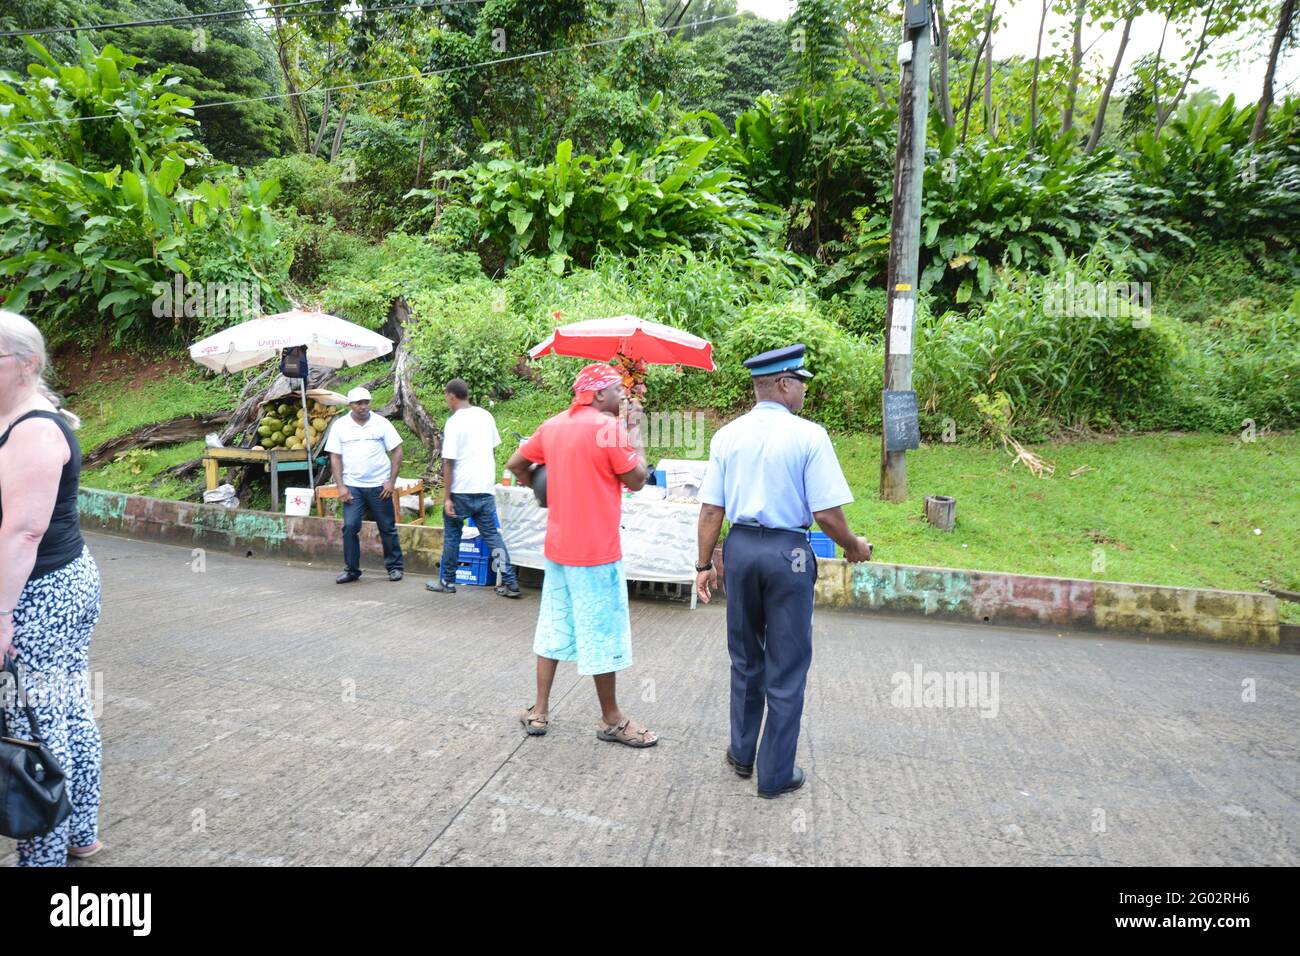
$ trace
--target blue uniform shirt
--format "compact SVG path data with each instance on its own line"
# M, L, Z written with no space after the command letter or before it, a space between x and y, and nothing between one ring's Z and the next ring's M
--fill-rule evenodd
M770 528L798 529L811 527L813 513L852 502L853 498L824 427L795 415L778 402L761 401L752 410L720 429L712 438L708 469L698 496L702 502L724 508L729 522L761 525Z

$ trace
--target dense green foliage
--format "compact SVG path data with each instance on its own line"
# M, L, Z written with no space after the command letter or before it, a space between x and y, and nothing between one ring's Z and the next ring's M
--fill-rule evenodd
M122 338L177 343L238 317L158 316L152 306L157 281L255 282L265 308L306 300L378 329L399 294L411 305L422 386L460 374L491 396L565 389L573 362L523 362L524 352L558 322L628 313L681 326L714 342L718 374L653 369L651 394L665 406L734 409L748 394L740 359L791 340L804 341L821 373L809 391L809 413L842 430L877 428L897 115L895 12L875 0L803 0L785 25L737 13L733 0L681 4L634 0L505 0L423 7L351 9L341 0L269 13L236 0L40 0L0 17L0 27L233 12L198 24L189 20L48 38L51 51L0 41L0 198L0 292L62 339ZM1197 61L1141 59L1089 134L1102 86L1088 70L1072 81L1067 50L992 64L986 86L978 56L988 24L983 5L955 3L943 12L950 50L938 45L925 174L915 375L926 434L981 422L975 401L1005 401L1020 434L1065 427L1278 428L1297 425L1300 168L1296 98L1277 102L1255 132L1257 111L1203 90L1182 95ZM1150 314L1053 309L1053 286L1151 282ZM1258 33L1260 12L1227 0L1207 39L1220 47L1233 15ZM1104 4L1087 0L1087 22L1107 20Z
M511 265L527 255L545 256L551 270L561 274L571 261L585 265L597 248L627 253L662 245L687 245L715 251L737 252L762 243L764 229L773 229L743 186L729 170L708 161L720 143L717 139L685 135L670 137L645 156L625 152L617 140L605 156L573 156L571 141L560 142L551 163L537 167L516 159L506 143L493 142L483 148L493 159L477 162L464 171L442 174L446 178L466 183L467 195L448 192L479 211L481 233L502 247Z
M187 116L191 101L171 91L175 78L135 73L139 60L109 46L96 52L83 37L76 65L59 65L33 40L30 47L42 62L31 66L29 80L12 85L0 81L0 229L0 271L8 309L29 309L46 321L56 342L88 329L100 334L99 314L112 315L114 337L142 340L161 331L179 338L206 329L186 320L195 316L169 314L161 330L154 323L159 286L170 287L175 276L207 282L250 283L270 305L280 301L276 232L267 206L278 188L275 183L213 181L202 176L210 158L191 138L192 122ZM66 117L102 115L109 118L65 124Z
M201 110L195 136L219 161L248 166L293 147L288 117L283 102L265 98L282 92L282 83L270 42L255 22L239 15L96 31L92 36L96 46L112 45L141 59L141 73L163 70L180 80L172 91L200 103L239 100L231 105ZM235 12L245 9L243 0L96 0L91 4L74 0L20 0L0 14L0 30L18 26L44 28L57 24L118 23ZM18 38L0 38L0 68L22 75L31 56ZM77 59L76 34L54 33L40 37L56 59L65 62Z

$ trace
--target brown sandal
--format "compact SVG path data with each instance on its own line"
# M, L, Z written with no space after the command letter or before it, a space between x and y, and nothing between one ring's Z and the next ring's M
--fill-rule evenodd
M643 728L635 732L629 732L628 728L632 722L631 718L627 718L618 725L613 725L602 722L598 725L597 738L604 741L618 742L634 748L644 748L656 745L659 737L647 728Z
M519 720L523 725L528 735L541 736L547 733L549 721L549 714L533 715L535 705L531 705L519 714Z

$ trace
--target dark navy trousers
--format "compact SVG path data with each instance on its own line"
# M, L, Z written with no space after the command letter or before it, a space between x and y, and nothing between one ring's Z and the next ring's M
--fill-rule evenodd
M812 660L812 617L817 565L807 537L799 533L732 525L723 546L724 580L726 590L728 646L731 662L731 755L740 763L756 763L760 790L777 790L792 779L808 671ZM766 704L767 720L760 747L758 738Z
M403 560L392 501L381 497L382 487L365 487L347 486L351 494L351 500L343 506L343 544L345 571L354 574L361 574L359 532L367 510L377 526L383 550L386 570L403 570Z

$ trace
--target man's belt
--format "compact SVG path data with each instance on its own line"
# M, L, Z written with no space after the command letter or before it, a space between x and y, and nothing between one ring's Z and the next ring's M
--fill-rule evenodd
M805 527L797 528L788 528L764 526L757 522L740 520L731 522L731 525L769 531L775 531L799 534L807 538L810 534L810 528Z

